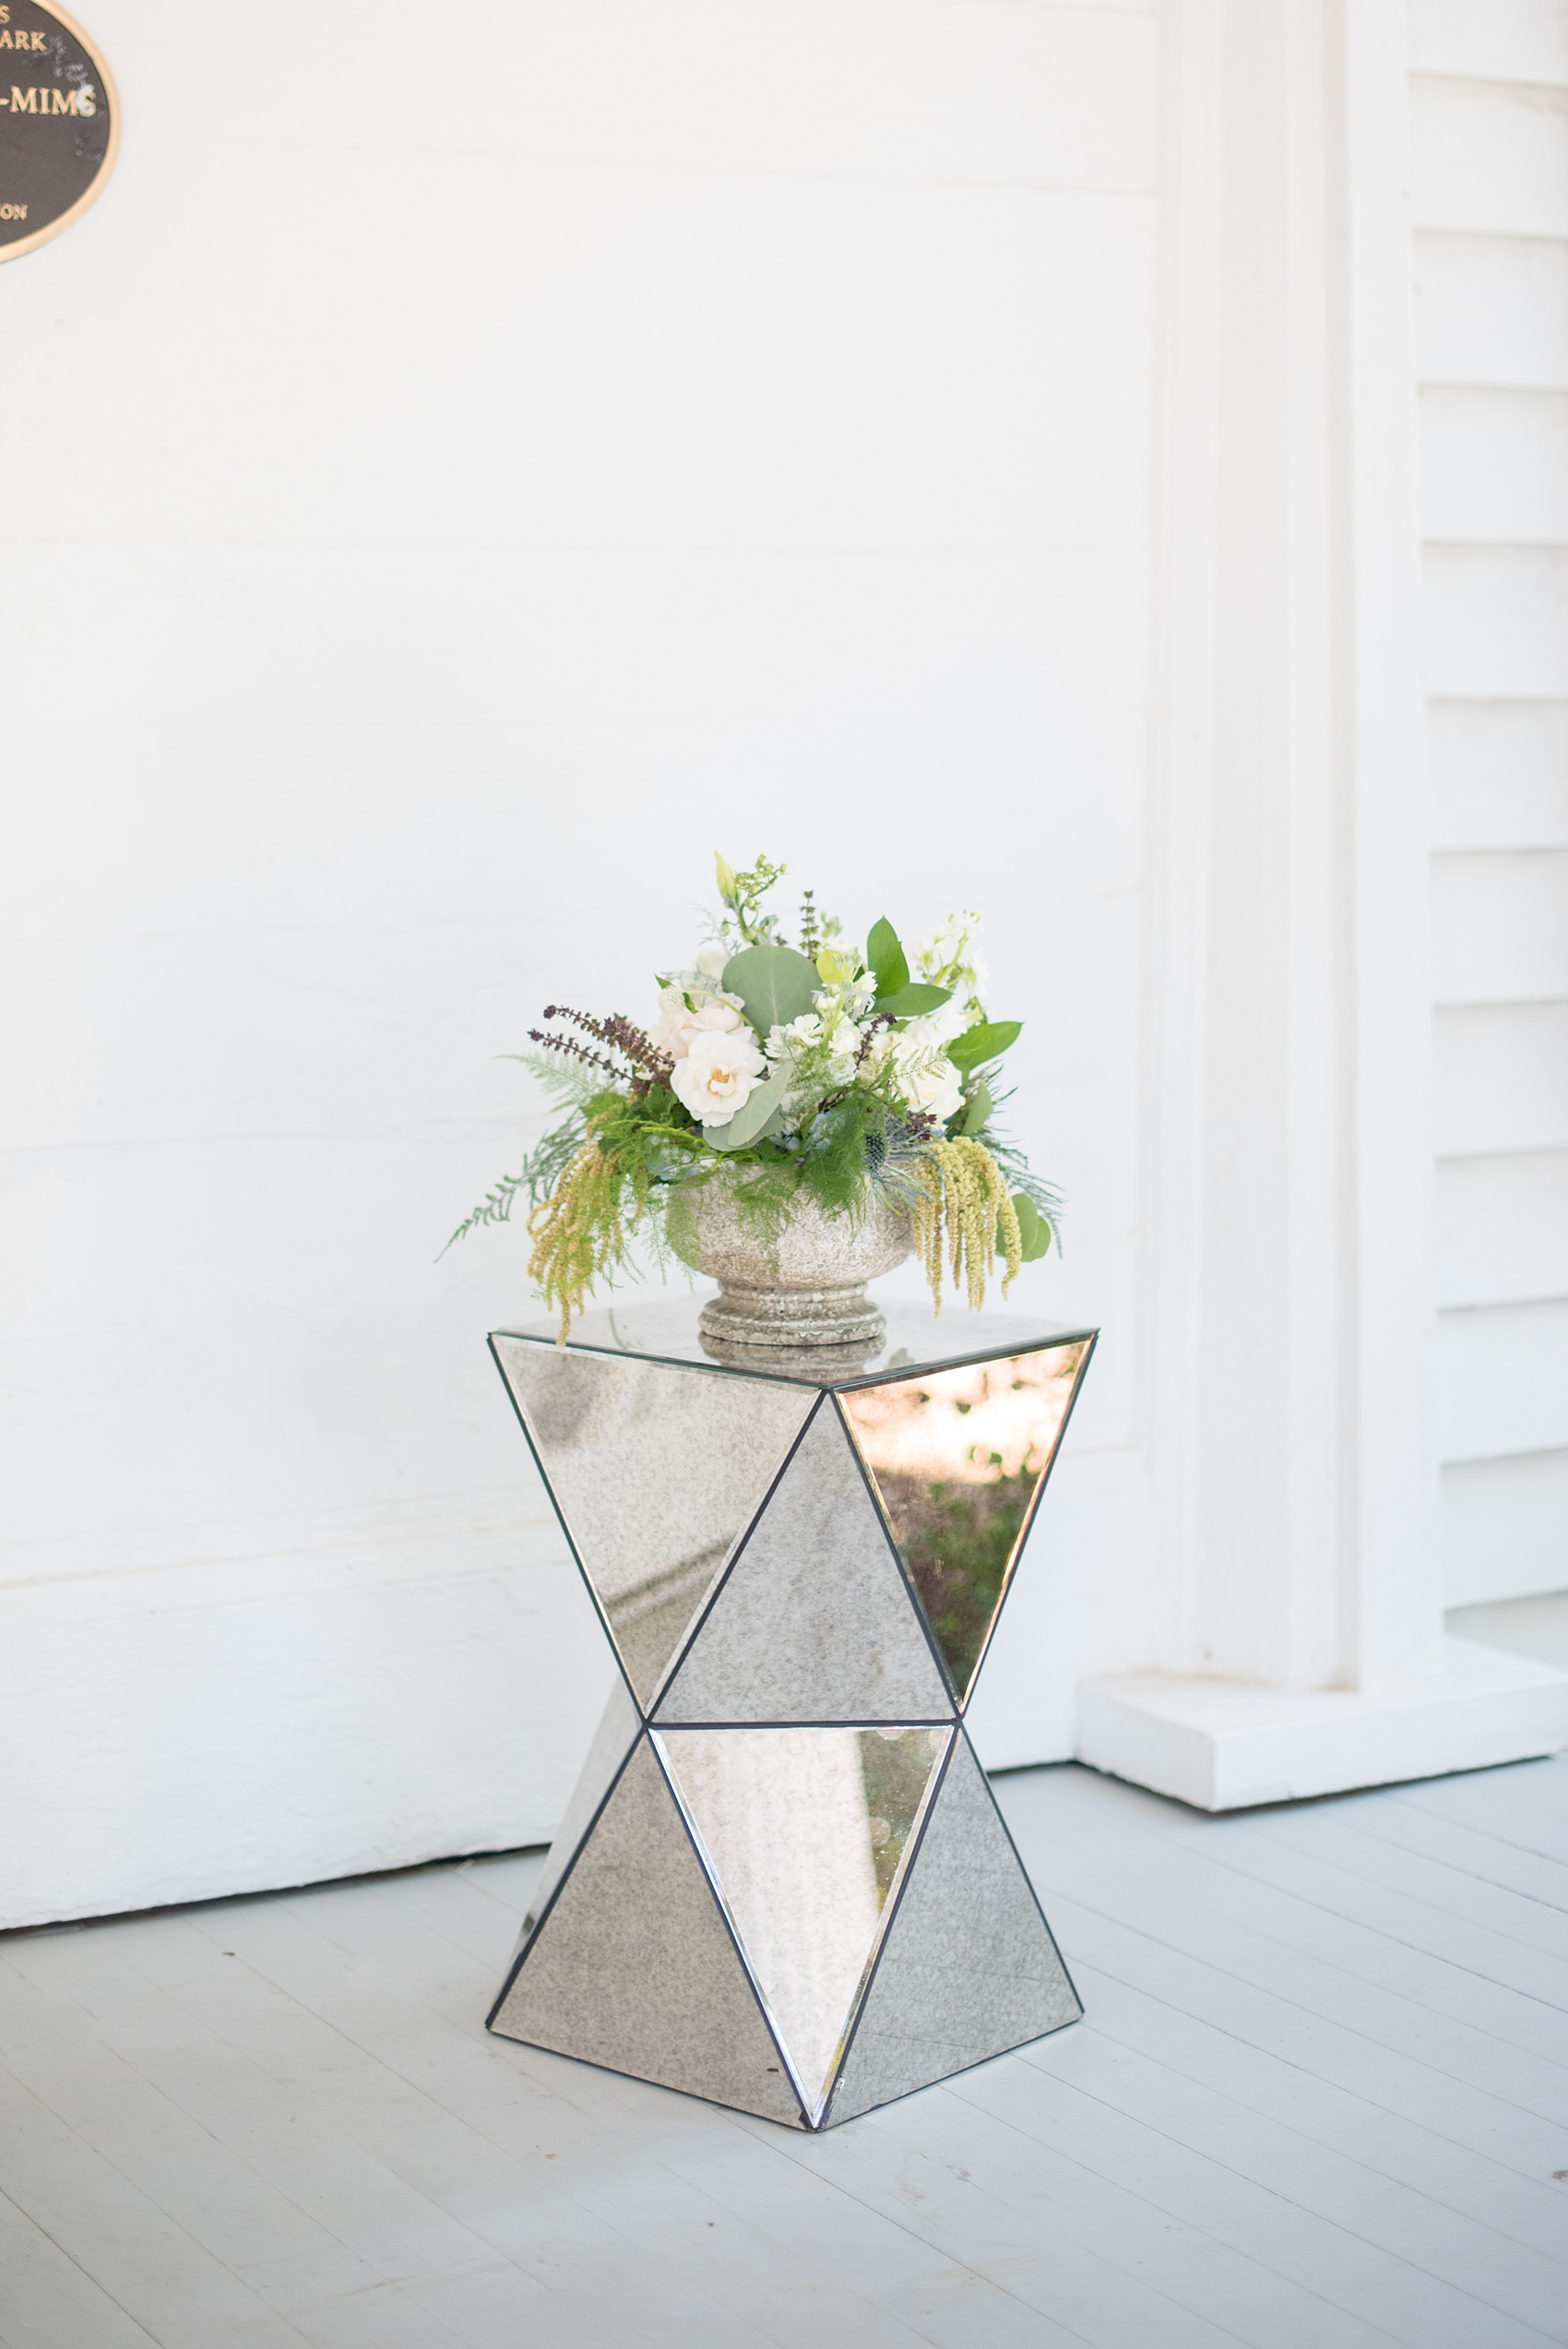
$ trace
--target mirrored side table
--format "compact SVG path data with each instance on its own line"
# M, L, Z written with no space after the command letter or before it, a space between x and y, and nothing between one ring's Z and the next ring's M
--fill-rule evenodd
M492 1348L619 1665L619 1676L546 1866L489 2026L498 2033L808 2130L831 2126L1075 2021L1083 2009L968 1741L963 1720L1092 1352L1096 1333L993 1315L889 1306L885 1344L870 1358L755 1353L718 1364L703 1350L695 1300L648 1302L586 1316L562 1348L548 1327L493 1335Z

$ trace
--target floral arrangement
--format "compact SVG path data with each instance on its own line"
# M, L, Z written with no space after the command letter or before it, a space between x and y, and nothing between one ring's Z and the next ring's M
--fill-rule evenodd
M1002 1259L1004 1295L1020 1265L1048 1253L1059 1205L998 1127L1000 1062L1022 1023L988 1018L975 913L956 914L917 947L912 967L889 921L878 920L861 948L805 894L795 946L762 903L787 870L762 858L743 873L716 858L720 912L712 936L683 967L659 975L658 1011L646 1031L619 1014L600 1017L552 1004L522 1058L566 1114L452 1234L507 1220L519 1196L529 1201L529 1276L567 1329L594 1287L627 1269L634 1234L645 1234L662 1261L695 1186L729 1172L736 1205L773 1239L802 1198L857 1221L876 1191L909 1207L917 1248L939 1311L945 1272L978 1308L994 1259Z

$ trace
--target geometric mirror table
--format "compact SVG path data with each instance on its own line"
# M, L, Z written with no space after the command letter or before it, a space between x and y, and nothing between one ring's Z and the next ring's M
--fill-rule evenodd
M497 2033L807 2130L828 2127L1078 2020L1082 2008L965 1732L964 1716L1092 1350L1095 1333L992 1315L888 1306L886 1342L871 1357L758 1353L716 1363L699 1342L695 1298L587 1314L561 1347L552 1328L493 1335L491 1345L621 1673L548 1859L489 2026Z

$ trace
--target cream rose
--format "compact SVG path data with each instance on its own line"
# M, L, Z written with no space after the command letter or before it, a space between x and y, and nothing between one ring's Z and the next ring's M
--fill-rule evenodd
M695 1009L690 1008L682 989L671 986L661 992L659 1013L650 1032L650 1041L678 1063L685 1057L695 1037L707 1031L727 1032L739 1030L743 1022L740 998L716 992L699 996Z
M742 1106L766 1070L765 1056L753 1031L737 1021L732 1029L708 1028L692 1035L684 1056L677 1059L671 1081L675 1093L693 1116L707 1124L724 1124Z

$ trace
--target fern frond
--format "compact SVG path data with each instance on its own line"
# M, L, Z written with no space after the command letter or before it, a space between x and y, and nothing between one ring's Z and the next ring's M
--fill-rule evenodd
M437 1262L453 1245L480 1225L508 1222L513 1203L519 1192L528 1192L530 1187L526 1164L525 1169L516 1175L503 1176L495 1187L455 1231L438 1256Z

